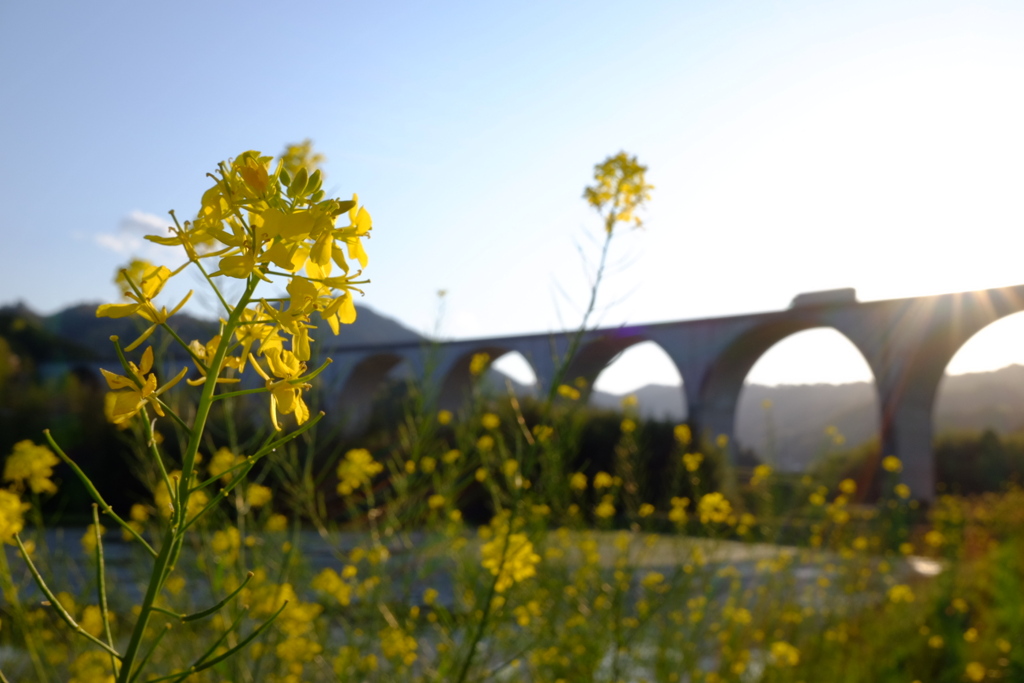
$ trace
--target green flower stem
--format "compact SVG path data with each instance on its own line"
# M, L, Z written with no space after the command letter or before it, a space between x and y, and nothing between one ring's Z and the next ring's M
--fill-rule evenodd
M226 635L232 631L244 614L240 616L208 652L187 670L158 678L151 679L146 683L156 683L167 680L182 681L194 674L214 666L232 656L243 649L267 628L287 606L288 602L286 600L283 605L272 615L235 646L230 648L220 655L211 659L206 659L221 643Z
M132 677L131 681L135 681L138 676L152 657L163 638L171 629L171 624L165 624L164 628L159 631L153 640L148 650L141 660L137 669L136 675Z
M296 438L305 432L313 428L320 420L324 418L325 413L321 411L318 415L309 420L303 425L297 429L287 434L283 437L264 446L251 457L256 458L262 457Z
M569 365L579 348L591 317L596 306L598 291L604 275L609 248L614 232L614 213L606 219L606 238L603 245L598 269L591 289L589 302L580 326L572 337L568 350L558 364L554 377L549 388L543 412L546 413L554 399L558 387L562 384Z
M178 492L174 516L165 534L160 552L155 561L149 584L139 614L123 659L123 666L116 683L128 683L136 676L135 664L154 604L179 554L187 522L186 518L196 458L213 401L216 382L207 380L203 385L188 443L182 458L182 475L178 485ZM245 291L223 327L220 342L207 370L207 376L215 379L223 366L235 327L242 313L249 302L257 284L256 277L249 277Z
M510 516L509 523L502 550L501 561L495 574L490 584L480 620L475 633L469 644L469 648L457 679L457 683L464 683L475 655L477 647L483 637L486 625L488 621L494 597L497 591L497 584L504 568L513 528L514 516Z
M57 599L42 577L38 569L32 561L19 535L15 534L14 538L30 571L38 586L51 604L61 619L78 634L93 642L107 652L118 658L123 660L122 656L107 643L84 630L71 616Z
M163 410L169 416L185 431L189 431L189 428L186 422L161 398L157 397L156 400Z
M241 592L253 577L254 573L250 570L242 583L232 592L215 605L205 610L189 615L183 615L179 617L183 621L192 621L201 619L212 615L221 609L230 601Z
M208 511L216 506L246 478L254 463L250 458L245 464L249 466L244 469L230 482L215 495L209 501L202 510L198 512L189 520L185 523L184 530L186 530L190 527Z
M171 480L158 448L153 430L153 423L148 418L143 421L145 434L148 446L154 459L158 466L160 473L168 492L173 495L174 488ZM153 552L154 556L157 554Z
M9 606L12 620L23 634L25 645L37 677L39 681L49 681L48 677L31 632L26 622L24 610L17 592L17 588L13 581L5 549L0 546L0 592Z
M114 644L110 624L105 575L105 561L100 527L98 506L95 502L92 506L93 518L93 528L95 547L97 583L97 589L104 632L108 644L113 650ZM111 655L111 666L116 676L119 669L119 663L116 657Z
M248 395L252 395L260 393L267 393L269 390L265 387L260 387L260 388L241 390L214 395L213 400L219 400Z
M53 438L49 429L43 431L47 442L63 461L68 465L83 484L92 498L109 517L117 522L121 527L129 532L136 540L140 542L151 555L155 557L159 555L146 540L133 528L119 516L103 498L87 476L76 463L67 456Z

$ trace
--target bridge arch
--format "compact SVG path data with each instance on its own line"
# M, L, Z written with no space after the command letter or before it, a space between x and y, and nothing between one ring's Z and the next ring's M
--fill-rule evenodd
M1024 415L1018 410L1024 391L1024 313L1017 312L1001 318L984 327L969 338L953 356L939 382L933 408L933 447L935 454L937 491L969 494L995 489L1021 473L1015 462L1005 456L1001 449L983 447L984 442L994 445L984 433L991 429L997 438L1019 432L1024 426ZM967 450L956 436L951 444L947 438L957 433L972 433L982 439L980 448ZM937 457L942 450L947 451L944 460Z
M524 354L517 350L511 350L492 361L491 367L505 375L514 382L535 392L537 391L539 382L536 371Z
M807 315L783 316L757 324L741 332L716 355L697 389L697 403L699 410L691 413L691 420L704 438L714 438L720 435L727 436L730 444L734 444L737 409L744 382L754 365L775 345L793 335L803 331L819 328L833 329L852 344L870 368L877 386L876 368L855 335L850 333L840 321L829 320L827 315L817 315L809 311ZM730 445L730 454L735 455L734 448Z
M593 391L606 395L621 396L631 394L649 384L658 385L658 393L650 396L638 395L640 415L650 418L677 421L685 420L687 412L684 379L680 369L666 349L658 340L640 336L633 343L608 360L589 386L592 391L591 402L594 402ZM621 405L617 400L613 406L617 408ZM634 373L642 373L639 377Z
M585 382L585 395L589 394L599 374L612 363L619 354L636 345L652 341L647 336L640 334L621 333L619 334L605 334L585 341L568 364L563 381L570 384L578 380Z
M479 354L487 354L490 364L510 353L519 351L514 348L490 344L485 344L478 346L460 347L454 355L443 361L438 368L440 379L438 387L438 407L454 410L463 408L471 395L474 378L471 369L472 358ZM523 360L529 365L535 376L538 374L530 360L520 354Z
M354 363L345 377L336 395L336 404L344 418L344 432L349 435L359 434L368 427L372 412L374 397L392 371L402 363L408 361L407 357L396 353L384 352L367 355Z
M866 358L847 337L831 326L825 325L792 334L777 342L758 358L745 379L739 395L734 425L735 445L740 464L751 465L759 461L785 471L803 471L817 463L826 454L874 444L872 452L876 452L881 430L881 406L877 384Z

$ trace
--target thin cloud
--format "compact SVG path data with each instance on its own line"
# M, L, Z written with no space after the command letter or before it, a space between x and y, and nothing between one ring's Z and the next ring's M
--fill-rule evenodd
M121 231L140 235L155 234L165 235L170 224L168 219L144 212L136 210L130 213L121 220L120 225Z
M168 221L164 218L141 211L136 210L123 217L119 223L117 232L111 233L101 233L94 236L95 243L104 248L121 256L150 257L153 252L153 244L143 239L145 235L153 234L162 235L167 234Z

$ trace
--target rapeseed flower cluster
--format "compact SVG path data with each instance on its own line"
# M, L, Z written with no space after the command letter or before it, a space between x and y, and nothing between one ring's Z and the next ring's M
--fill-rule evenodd
M536 567L541 558L534 550L533 545L525 534L501 529L493 538L481 547L482 566L495 577L495 591L502 593L515 584L537 575Z
M300 426L311 416L301 394L305 390L314 312L338 335L340 326L355 321L356 311L352 294L368 281L360 277L369 260L362 242L372 230L372 218L354 195L351 201L325 197L321 171L294 166L294 154L287 154L271 169L273 159L252 150L218 166L214 185L205 192L196 218L170 228L171 236L147 236L151 242L183 248L188 261L176 269L137 263L120 274L129 303L103 304L97 310L97 316L119 318L138 315L150 325L125 351L133 350L161 326L169 330L168 320L184 306L188 295L170 311L153 303L170 278L192 263L213 286L225 309L227 334L232 335L230 348L224 349L219 335L211 340L193 340L187 347L200 375L189 383L238 381L221 374L229 368L241 373L250 363L264 380L271 397L271 417L275 428L280 429L278 414L293 415ZM109 411L111 420L122 424L150 405L158 415L163 415L158 397L180 378L157 390L154 375L148 374L152 363L151 351L138 368L131 366L127 377L104 373L116 397ZM246 281L247 287L237 310L228 306L212 278L218 276ZM255 297L257 283L273 283L275 278L284 278L287 297Z
M16 490L24 490L26 486L33 494L54 494L57 490L57 486L51 479L53 475L53 467L60 463L56 455L46 446L36 444L29 440L23 440L15 444L13 451L7 458L4 465L3 476L4 481L12 483Z

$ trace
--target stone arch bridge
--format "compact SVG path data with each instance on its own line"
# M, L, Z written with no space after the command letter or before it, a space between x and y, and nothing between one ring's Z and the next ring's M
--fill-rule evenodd
M866 360L874 376L880 407L881 441L884 454L896 454L904 463L903 480L921 499L932 499L935 489L935 467L932 449L934 400L946 366L960 347L974 334L997 319L1024 310L1024 285L934 296L858 302L852 289L798 295L790 308L779 311L694 320L586 330L564 377L583 378L590 387L598 375L619 353L636 344L651 341L662 347L681 375L690 424L697 433L732 436L740 391L748 371L770 347L798 331L830 326L851 341ZM424 344L411 343L323 349L336 363L322 376L335 405L345 412L349 432L358 432L369 421L370 397L392 369L403 363L435 390L439 407L462 407L471 387L469 364L475 353L486 353L494 360L509 352L519 352L533 368L540 387L550 386L559 360L565 357L574 333L547 333Z

